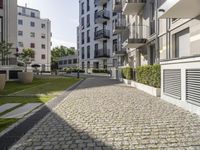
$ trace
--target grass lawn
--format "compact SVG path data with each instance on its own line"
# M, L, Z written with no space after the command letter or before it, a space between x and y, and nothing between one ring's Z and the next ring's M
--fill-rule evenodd
M71 86L80 80L80 79L75 78L64 77L60 78L56 78L40 79L34 79L34 80L32 84L27 84L25 85L18 82L7 82L6 85L5 89L2 91L0 91L0 105L2 105L8 103L21 103L21 105L23 105L27 103L45 103L52 99L58 95L64 90ZM0 119L0 132L11 125L12 124L18 121L18 119ZM9 110L5 112L1 113L0 112L0 116L8 112L14 110L12 109Z
M0 132L4 130L4 129L8 127L14 123L17 122L18 119L0 119Z

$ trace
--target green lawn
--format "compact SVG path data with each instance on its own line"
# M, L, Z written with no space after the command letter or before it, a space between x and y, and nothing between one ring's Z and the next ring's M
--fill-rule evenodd
M33 83L31 84L27 84L25 85L18 82L7 82L6 85L5 89L2 91L0 91L0 105L2 105L8 103L20 103L23 105L27 103L35 103L39 102L41 103L45 103L52 99L58 95L64 90L71 86L80 80L81 79L65 77L61 78L57 78L41 79L34 79ZM17 122L18 119L0 119L0 132L12 124L16 122ZM0 112L0 116L12 110L14 109L11 109L5 112L1 113Z
M0 119L0 132L4 130L4 129L8 127L14 123L17 122L18 119Z

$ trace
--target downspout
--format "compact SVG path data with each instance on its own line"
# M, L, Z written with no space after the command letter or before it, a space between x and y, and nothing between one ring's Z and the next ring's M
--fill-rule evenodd
M159 33L159 26L158 11L158 0L155 1L156 9L156 17L155 15L156 19L155 22L156 20L156 36L155 40L156 52L156 64L160 64L160 58L159 43L158 35Z

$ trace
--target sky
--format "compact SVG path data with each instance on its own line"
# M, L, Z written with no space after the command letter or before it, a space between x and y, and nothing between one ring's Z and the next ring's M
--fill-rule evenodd
M40 10L41 14L41 18L47 18L51 20L52 39L52 41L53 47L57 46L62 45L69 47L76 47L76 27L78 26L79 22L78 16L79 14L79 8L78 0L18 0L18 5L23 6L25 6L26 3L28 7Z

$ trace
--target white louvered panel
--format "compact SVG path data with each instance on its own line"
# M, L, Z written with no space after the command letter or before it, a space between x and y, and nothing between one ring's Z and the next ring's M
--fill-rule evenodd
M191 102L194 102L200 104L200 69L189 69L187 70L186 71L186 99Z
M163 73L164 75L163 83L164 89L164 93L177 99L181 99L181 70L179 69L166 69L166 71L165 69Z

